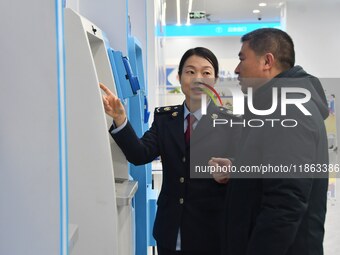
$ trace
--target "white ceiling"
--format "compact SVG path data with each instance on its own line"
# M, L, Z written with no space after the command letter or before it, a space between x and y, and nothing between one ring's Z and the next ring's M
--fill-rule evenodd
M251 11L258 8L261 12L261 22L272 21L280 21L280 0L266 0L267 6L265 7L259 7L258 4L262 1L256 0L193 0L192 11L205 11L208 15L207 19L197 20L191 20L191 23L229 23L252 22L259 22L258 20L259 14L255 14ZM166 25L175 25L177 22L177 13L176 0L166 0ZM181 23L185 25L187 18L189 0L180 0L181 12Z
M340 0L267 0L193 0L192 11L205 11L208 15L208 19L196 20L191 20L191 24L200 23L223 23L266 22L276 22L280 21L281 12L281 8L280 6L286 2L298 2L302 4L309 4L312 2L320 2L324 3L328 2L337 2ZM164 0L166 3L166 25L175 25L177 22L177 13L176 0ZM181 12L181 24L185 24L187 19L188 7L189 0L180 0ZM259 14L255 14L251 11L258 8L261 12L261 21L258 20ZM266 7L259 7L260 2L268 3Z

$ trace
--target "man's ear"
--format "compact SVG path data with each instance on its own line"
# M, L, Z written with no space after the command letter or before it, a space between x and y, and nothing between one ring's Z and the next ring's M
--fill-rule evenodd
M271 53L266 53L264 56L264 68L265 70L269 70L274 67L276 60L273 54Z

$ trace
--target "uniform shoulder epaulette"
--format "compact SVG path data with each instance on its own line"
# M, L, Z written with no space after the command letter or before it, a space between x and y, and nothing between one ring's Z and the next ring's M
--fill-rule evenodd
M241 115L237 115L233 114L232 110L225 107L220 107L222 106L218 107L221 113L222 113L229 116L230 117L235 118L239 118L243 117Z
M154 113L157 114L167 113L171 113L175 111L178 111L180 109L181 105L174 105L176 106L171 106L159 107L155 108L155 109Z

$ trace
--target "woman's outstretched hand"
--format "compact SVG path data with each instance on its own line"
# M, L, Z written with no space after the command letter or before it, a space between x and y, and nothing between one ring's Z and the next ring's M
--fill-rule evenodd
M106 114L107 114L112 117L117 127L121 126L124 122L126 119L126 114L125 109L119 98L112 93L104 84L100 83L99 82L100 88L106 93L102 97L104 107Z

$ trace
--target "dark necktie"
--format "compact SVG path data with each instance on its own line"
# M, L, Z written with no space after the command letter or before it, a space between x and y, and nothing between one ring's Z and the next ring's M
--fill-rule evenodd
M193 131L193 125L196 120L195 116L191 113L187 115L186 120L187 118L187 124L188 122L187 128L185 132L185 141L188 146L190 142L190 137Z

